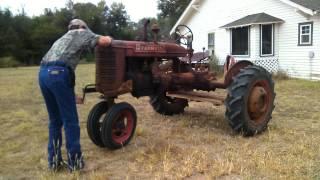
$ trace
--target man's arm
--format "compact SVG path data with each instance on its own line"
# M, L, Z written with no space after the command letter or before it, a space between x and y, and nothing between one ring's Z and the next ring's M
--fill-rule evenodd
M110 46L111 42L112 42L112 38L109 36L100 36L98 40L97 45L106 47Z

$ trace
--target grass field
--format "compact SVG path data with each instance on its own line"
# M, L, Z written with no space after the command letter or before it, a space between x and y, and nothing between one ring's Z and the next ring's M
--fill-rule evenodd
M245 138L234 133L229 127L224 118L225 106L215 107L209 103L190 102L185 114L171 117L162 116L154 112L148 102L148 98L135 99L129 95L121 96L116 102L126 101L133 105L136 109L138 117L138 124L135 136L129 145L122 149L115 151L98 148L89 140L86 130L86 119L91 107L99 101L98 94L93 94L88 97L86 103L78 106L81 128L81 142L86 162L86 168L84 172L71 174L65 171L54 174L47 171L46 151L47 141L47 112L37 82L38 67L29 68L0 69L0 179L124 179L256 179L320 179L320 82L312 82L301 80L276 80L276 108L267 131L260 135L250 138ZM80 65L77 71L77 92L81 93L81 87L88 83L94 82L94 65Z

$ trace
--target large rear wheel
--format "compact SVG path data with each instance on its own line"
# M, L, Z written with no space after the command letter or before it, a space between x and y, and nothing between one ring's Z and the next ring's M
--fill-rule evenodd
M180 114L184 112L185 107L189 106L188 105L188 100L180 98L174 98L166 96L166 92L164 91L162 91L152 96L150 96L150 101L149 101L155 111L161 114L166 115L171 115Z
M225 102L226 108L226 116L232 129L238 132L242 132L246 136L251 136L262 132L266 129L271 117L274 107L275 92L274 91L274 83L271 77L271 74L261 67L252 65L254 66L249 66L240 71L240 73L236 76L231 84L228 88L228 93L227 98Z

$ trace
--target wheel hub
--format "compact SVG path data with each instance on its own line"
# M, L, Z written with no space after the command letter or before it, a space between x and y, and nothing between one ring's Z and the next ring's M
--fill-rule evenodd
M120 115L115 121L112 126L112 137L114 141L120 144L121 144L129 138L131 133L133 130L133 118L130 112L128 111L123 111Z
M263 120L262 116L266 113L268 104L267 99L267 94L266 90L262 87L261 86L257 86L253 88L250 95L249 100L248 107L249 105L249 112L251 119L258 122L262 119Z
M115 123L115 126L113 130L114 134L115 135L119 137L123 135L124 135L124 134L126 131L126 127L125 120L127 119L122 119L118 121Z

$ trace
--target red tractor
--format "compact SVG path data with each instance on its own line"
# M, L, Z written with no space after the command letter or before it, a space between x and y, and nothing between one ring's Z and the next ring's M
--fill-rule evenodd
M255 65L248 61L240 61L235 64L228 60L225 65L225 74L223 80L218 80L214 72L204 71L199 71L191 67L191 59L193 55L193 50L191 45L193 37L191 30L187 27L182 25L177 28L175 34L175 41L180 43L168 42L158 42L157 37L159 30L157 25L152 26L152 31L155 38L151 41L147 41L147 22L144 29L145 35L143 41L127 41L113 40L110 47L96 47L95 51L96 61L96 84L92 85L87 85L84 89L84 97L86 93L97 92L101 94L102 100L92 108L87 121L87 128L88 134L93 143L101 147L106 147L112 149L118 149L128 144L134 134L137 123L137 115L135 109L129 104L125 102L119 103L115 103L115 99L120 95L128 93L135 97L149 96L151 105L156 112L165 115L173 115L183 113L188 104L191 100L211 102L216 105L220 105L225 104L226 108L225 116L233 130L237 132L241 132L246 136L254 135L265 130L273 112L275 95L274 90L274 83L270 73L263 68ZM227 96L223 97L213 93L209 93L209 91L214 91L218 88L227 89Z

